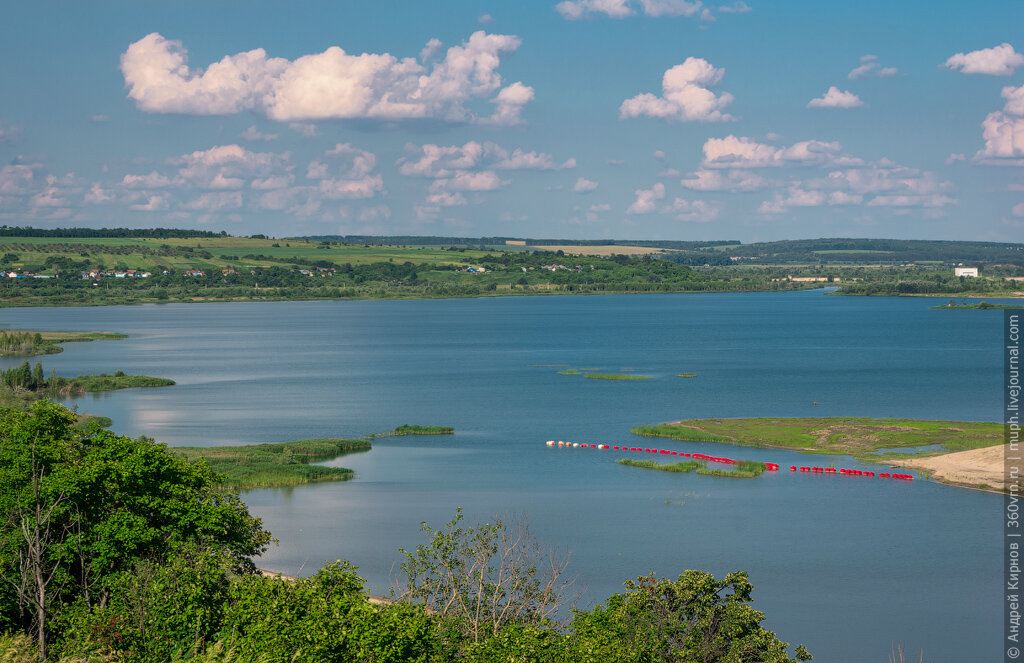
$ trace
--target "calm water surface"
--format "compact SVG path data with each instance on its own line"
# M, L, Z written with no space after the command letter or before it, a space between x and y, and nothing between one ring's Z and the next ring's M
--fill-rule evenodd
M123 371L173 378L178 386L89 396L73 401L81 410L113 417L115 431L179 445L233 444L366 434L408 423L455 426L456 436L378 440L371 451L334 461L359 473L353 482L247 492L243 498L281 542L260 564L287 573L312 573L326 560L351 559L374 593L386 592L398 549L417 545L421 520L442 526L460 505L473 522L507 511L524 512L540 540L570 551L590 603L621 589L622 580L651 572L672 577L691 567L715 572L750 571L756 606L784 641L806 643L818 661L886 661L894 642L939 663L996 660L1000 653L1001 497L930 483L790 475L787 471L749 481L651 472L617 465L615 452L549 449L545 439L638 444L629 427L691 417L800 416L848 415L997 421L1001 412L1000 311L931 311L932 299L833 297L804 292L788 293L522 298L430 301L254 303L51 309L5 309L0 320L6 327L51 330L116 330L132 335L126 341L67 344L65 352L42 360L61 375ZM807 458L791 452L666 442L659 447L805 465ZM613 382L558 375L559 367L538 364L651 375L650 381ZM855 468L856 462L838 457L815 460ZM696 379L675 378L678 372L698 372Z

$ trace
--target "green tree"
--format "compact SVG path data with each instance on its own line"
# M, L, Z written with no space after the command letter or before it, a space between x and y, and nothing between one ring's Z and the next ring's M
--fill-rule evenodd
M163 564L197 547L224 560L233 573L252 573L255 569L251 558L263 551L271 539L237 496L217 489L218 480L204 463L192 464L168 453L165 447L145 438L134 440L94 427L85 433L74 428L76 416L58 404L40 400L27 412L12 410L0 412L0 524L0 574L7 580L25 576L27 563L33 575L47 580L35 583L34 594L19 590L17 606L4 606L6 614L16 613L23 627L34 626L42 652L45 647L52 609L77 603L86 611L103 609L126 575L134 574L139 563ZM25 615L26 606L32 606L33 614Z
M753 588L745 572L730 573L718 581L709 573L690 570L679 576L678 580L660 579L653 575L626 582L627 592L611 596L604 606L577 612L573 624L574 649L579 656L578 660L588 663L611 661L630 663L662 662L667 663L792 663L786 652L788 645L760 625L765 615L749 606ZM796 650L796 660L804 661L812 659L801 645Z
M537 626L545 625L579 596L574 591L575 578L567 573L569 557L540 545L533 536L524 518L514 516L482 525L465 527L460 524L464 517L458 508L454 517L443 529L435 531L425 522L420 526L430 541L411 552L399 549L405 560L401 565L402 576L393 589L401 601L421 604L438 616L447 626L476 644L513 624Z

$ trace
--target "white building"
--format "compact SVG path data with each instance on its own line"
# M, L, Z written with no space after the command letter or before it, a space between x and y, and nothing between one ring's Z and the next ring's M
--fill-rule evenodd
M960 277L979 277L979 272L977 267L955 267L955 276Z

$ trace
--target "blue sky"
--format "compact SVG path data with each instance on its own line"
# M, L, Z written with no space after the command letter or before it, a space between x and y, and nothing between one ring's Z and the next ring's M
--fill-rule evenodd
M883 2L636 0L298 2L205 0L51 2L6 2L0 42L7 66L0 78L0 223L41 227L192 227L246 235L381 234L756 241L837 236L1022 241L1024 225L1024 2Z

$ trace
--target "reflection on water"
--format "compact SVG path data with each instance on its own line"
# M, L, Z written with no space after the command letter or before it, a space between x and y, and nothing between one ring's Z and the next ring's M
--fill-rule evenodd
M806 643L820 661L885 660L894 641L935 661L995 660L999 653L1000 497L933 484L770 473L752 481L650 472L618 465L616 451L547 449L544 440L646 444L628 433L631 426L694 417L789 416L857 416L997 420L1002 406L998 315L953 316L930 310L930 299L841 298L806 292L778 294L552 297L406 302L300 302L3 310L3 322L14 328L57 330L109 329L132 334L128 340L70 344L62 354L41 359L64 376L120 370L175 379L176 387L107 393L74 401L81 409L114 418L114 430L178 445L241 444L323 437L356 437L409 424L455 426L456 435L380 439L372 451L331 461L357 472L354 481L245 492L244 499L281 542L260 563L287 573L311 573L326 560L351 559L374 593L385 593L400 548L418 544L420 522L443 525L461 505L470 519L484 520L508 511L525 512L540 539L570 550L591 602L620 590L622 580L651 572L673 576L689 568L750 571L757 606L784 640ZM808 458L790 451L664 442L659 447L805 466ZM650 379L618 383L557 374L565 367L630 368ZM848 458L815 457L815 464L865 468ZM950 604L957 608L957 628L948 628Z

